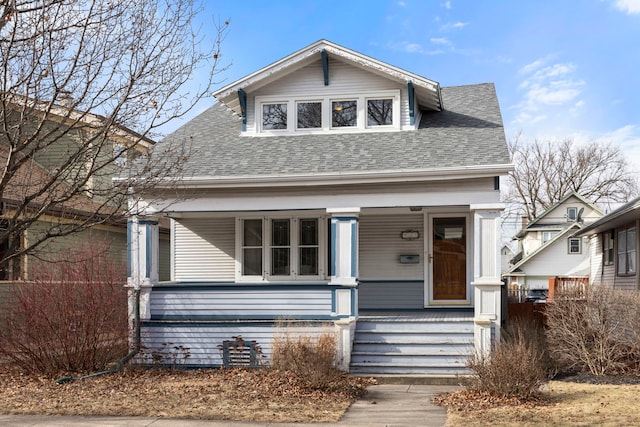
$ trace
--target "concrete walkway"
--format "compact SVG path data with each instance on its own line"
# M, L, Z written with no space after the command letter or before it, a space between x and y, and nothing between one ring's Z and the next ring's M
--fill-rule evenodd
M242 422L132 417L88 417L42 416L0 415L0 426L27 427L60 426L89 427L96 426L167 427L201 427L205 426L220 427L224 426L237 427L299 427L306 426L321 427L335 425L357 427L396 427L407 426L440 427L446 424L446 410L431 403L431 399L437 394L457 389L457 386L435 385L415 385L381 384L369 387L369 393L362 399L353 404L338 423L329 424L315 423L292 423Z

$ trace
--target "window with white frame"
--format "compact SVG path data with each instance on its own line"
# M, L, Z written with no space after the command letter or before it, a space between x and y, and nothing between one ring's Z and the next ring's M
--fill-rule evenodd
M299 102L296 104L297 124L297 129L315 129L322 128L322 102L318 101L314 101L312 102Z
M577 219L577 208L575 207L568 207L567 210L567 221L576 221Z
M558 233L558 231L542 231L542 242L543 244L549 241L555 237Z
M618 264L617 269L617 274L620 276L628 276L635 275L636 271L636 230L635 226L628 227L619 229L617 233L617 260Z
M357 127L358 109L357 100L340 100L338 101L332 101L332 122L331 126L334 128L343 127Z
M367 99L367 126L388 126L393 124L393 99Z
M287 99L282 97L260 96L255 96L256 132L264 134L277 134L301 132L348 131L358 131L396 129L400 129L400 90L386 90L372 93L354 94L326 95L315 98L301 97L291 97Z
M266 103L262 105L262 129L267 130L286 130L288 126L287 109L287 103Z
M239 240L242 244L239 257L241 277L250 280L290 280L319 279L324 278L323 263L323 222L320 217L314 217L273 216L259 219L251 218L240 218L241 223Z
M580 238L569 238L568 241L568 253L571 254L580 254L582 251L581 242L582 244L582 239Z
M614 235L613 231L608 231L603 234L603 265L612 265L614 262Z

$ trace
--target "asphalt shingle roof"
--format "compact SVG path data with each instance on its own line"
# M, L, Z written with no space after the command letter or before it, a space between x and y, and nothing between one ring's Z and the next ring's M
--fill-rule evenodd
M373 173L387 171L406 171L510 164L499 106L493 83L441 88L445 111L423 113L418 130L387 132L304 134L275 136L240 136L241 120L221 104L214 105L157 144L154 149L155 155L162 155L163 147L183 141L191 141L192 151L184 166L184 175L189 177L230 178L269 176L304 176L320 174L334 175L346 172Z

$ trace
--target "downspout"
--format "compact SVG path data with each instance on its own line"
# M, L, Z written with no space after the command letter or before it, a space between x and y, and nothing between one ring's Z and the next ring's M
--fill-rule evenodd
M109 374L120 372L129 361L139 353L141 345L140 311L140 289L138 285L134 290L135 295L134 318L134 338L133 347L130 352L121 359L113 369L103 371L79 377L62 377L55 381L59 384L62 384L78 380L82 380Z

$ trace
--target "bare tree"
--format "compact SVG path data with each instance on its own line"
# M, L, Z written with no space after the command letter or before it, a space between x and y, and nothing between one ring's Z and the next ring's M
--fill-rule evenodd
M515 169L509 175L509 183L505 200L512 205L515 210L529 220L533 219L571 192L576 192L594 203L626 202L638 192L637 179L623 153L617 145L607 142L593 141L587 144L577 144L570 138L557 142L535 140L529 143L523 143L517 139L509 144Z
M179 176L181 163L189 154L189 141L180 141L163 153L149 151L162 126L188 112L210 91L215 75L220 72L220 47L229 23L211 23L215 30L211 39L202 36L194 24L201 7L192 0L0 0L0 197L3 209L0 227L0 264L34 252L51 239L75 233L96 225L118 223L128 214L127 201L134 178L136 191L143 192L159 181ZM122 166L134 159L139 162L136 175L123 176L115 184L111 179L121 172ZM46 217L49 226L26 241L20 237L36 223L41 224ZM197 85L189 80L198 72Z

